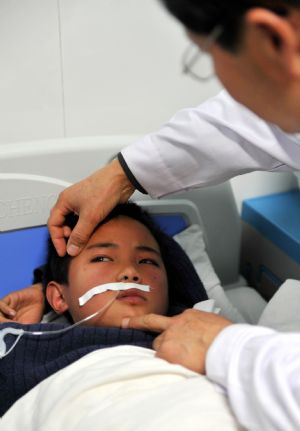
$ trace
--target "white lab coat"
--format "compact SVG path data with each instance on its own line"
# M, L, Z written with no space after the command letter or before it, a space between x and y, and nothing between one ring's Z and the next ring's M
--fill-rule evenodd
M156 133L150 134L123 150L122 154L129 168L137 180L152 197L159 197L182 190L218 183L240 174L256 170L277 171L300 170L300 142L299 135L288 135L275 126L267 123L231 98L227 92L224 91L196 108L182 110ZM234 412L242 424L251 430L265 431L274 430L283 431L300 430L300 334L280 334L270 329L245 325L234 325L222 331L209 350L206 365L208 377L225 388Z
M300 333L280 333L268 328L241 324L236 324L228 327L219 334L210 348L206 360L206 369L208 378L222 386L228 394L231 406L240 423L251 431L300 431Z
M299 135L289 135L281 131L277 126L267 123L231 98L227 92L223 91L217 96L195 108L186 109L179 112L157 132L147 135L142 139L122 150L122 154L129 168L137 180L152 197L159 197L182 190L219 183L232 177L244 173L257 170L274 171L300 170L300 142Z

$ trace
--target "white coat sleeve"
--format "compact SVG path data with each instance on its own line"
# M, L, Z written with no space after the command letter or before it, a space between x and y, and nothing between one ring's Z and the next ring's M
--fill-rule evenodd
M240 174L256 170L264 170L268 171L279 170L300 169L300 144L297 136L284 134L280 129L263 121L249 110L232 99L227 92L223 90L220 94L195 108L186 109L179 112L157 132L150 134L122 150L122 156L131 172L143 188L153 197L159 197L179 191L218 183Z
M209 349L206 360L207 377L224 388L227 393L230 404L238 420L247 430L268 431L299 431L300 427L300 333L280 333L268 328L248 325L239 324L228 327L219 334Z

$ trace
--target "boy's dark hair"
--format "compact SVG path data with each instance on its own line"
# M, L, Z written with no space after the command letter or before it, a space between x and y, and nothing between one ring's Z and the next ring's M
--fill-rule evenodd
M238 48L241 39L243 27L243 17L246 11L255 7L261 7L272 11L282 16L287 16L289 12L289 8L300 8L300 0L230 0L226 1L222 0L160 0L173 15L189 30L194 33L202 35L209 35L217 26L221 26L222 30L220 35L217 39L219 45L231 52L235 52Z
M207 299L207 294L192 264L187 256L180 246L172 238L165 234L153 220L150 215L139 206L133 203L118 204L105 219L97 225L96 229L101 225L118 216L126 216L135 220L146 226L158 243L167 274L169 290L169 314L175 314L188 307L192 307L194 303ZM49 281L54 281L64 284L68 284L68 276L70 261L73 259L68 254L61 258L57 253L50 238L48 240L48 253L43 282L45 289ZM74 214L70 214L66 219L66 225L73 229L79 218Z

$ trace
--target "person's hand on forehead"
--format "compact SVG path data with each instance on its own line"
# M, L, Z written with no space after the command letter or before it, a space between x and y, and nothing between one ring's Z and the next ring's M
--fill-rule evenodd
M65 189L60 195L55 205L52 209L48 222L48 228L54 245L59 255L62 256L67 252L72 256L78 255L87 242L95 227L117 204L126 202L134 191L134 187L127 177L117 160L115 160L107 166L96 172L87 178ZM79 220L72 232L68 232L64 224L66 215L73 212L79 215ZM66 247L65 236L70 236Z

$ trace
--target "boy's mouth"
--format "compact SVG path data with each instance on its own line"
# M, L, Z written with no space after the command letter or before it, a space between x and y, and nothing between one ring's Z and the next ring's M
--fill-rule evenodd
M130 303L131 304L136 305L147 302L146 301L146 298L143 296L141 291L137 289L127 289L129 290L121 291L120 290L119 296L118 294L117 300L119 300Z

